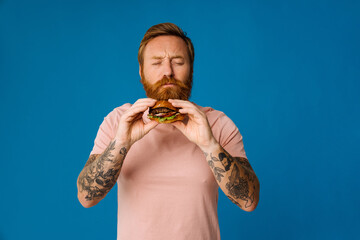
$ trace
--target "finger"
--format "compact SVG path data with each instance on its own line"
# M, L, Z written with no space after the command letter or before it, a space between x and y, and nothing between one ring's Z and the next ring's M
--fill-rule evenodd
M138 113L138 114L134 116L133 121L138 121L136 120L142 119L143 113Z
M195 105L188 101L176 99L169 99L168 101L175 107L182 108L187 106L191 106L196 107Z
M140 109L145 109L145 110L150 107L154 106L156 102L156 100L154 101L151 99L145 99L147 100L137 102L132 105L128 110L129 111L138 111Z
M157 100L156 99L148 98L141 98L143 99L139 99L132 105L134 106L135 104L135 106L143 104L149 104L147 105L153 104L155 104ZM154 105L150 105L152 106Z
M148 106L146 105L140 105L138 106L133 106L124 113L123 116L126 121L132 121L137 115L141 114L147 110Z
M201 110L194 104L188 101L181 100L175 99L171 99L171 102L173 106L179 108L179 110L181 113L185 113L189 114L191 113L195 115L196 115L196 112L203 116L205 116ZM182 112L181 109L184 109ZM194 110L196 111L193 111Z
M128 110L129 113L134 114L135 114L146 111L148 108L148 106L146 105L136 105L138 106L134 106L129 109Z
M150 98L139 98L141 99L137 99L136 102L147 101L158 101L156 99Z
M190 118L191 117L195 117L199 118L206 117L203 115L205 115L202 111L196 108L190 107L187 107L179 109L179 112L183 114L188 114Z
M135 105L135 104L131 106L128 110L129 111L133 111L133 110L141 108L141 109L145 109L145 110L150 107L151 107L156 103L152 103L142 102L144 103L139 103Z

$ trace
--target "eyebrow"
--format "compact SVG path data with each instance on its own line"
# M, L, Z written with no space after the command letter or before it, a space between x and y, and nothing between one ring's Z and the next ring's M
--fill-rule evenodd
M184 57L180 55L176 55L172 57L170 58L172 59L184 59ZM150 59L153 59L160 60L164 58L165 57L159 56L154 56Z

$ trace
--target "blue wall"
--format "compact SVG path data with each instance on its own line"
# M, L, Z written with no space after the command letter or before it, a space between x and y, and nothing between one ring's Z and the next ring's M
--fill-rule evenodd
M97 130L103 119L113 108L145 96L138 75L137 51L142 36L150 26L163 22L174 22L184 29L193 40L196 52L192 101L224 111L237 125L243 135L246 153L261 182L261 198L257 209L249 214L240 210L221 193L219 201L219 216L222 239L353 239L360 236L356 229L360 224L360 183L359 179L360 155L358 146L360 142L360 46L360 6L359 1L219 1L72 1L19 1L0 0L0 140L1 156L0 239L116 239L116 188L101 203L91 209L84 209L77 200L76 179L90 153Z

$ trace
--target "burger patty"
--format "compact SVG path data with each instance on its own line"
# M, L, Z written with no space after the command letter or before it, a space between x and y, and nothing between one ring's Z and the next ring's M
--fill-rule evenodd
M149 112L150 114L155 115L161 113L167 113L174 112L175 114L175 111L165 107L159 107L161 108L150 109Z

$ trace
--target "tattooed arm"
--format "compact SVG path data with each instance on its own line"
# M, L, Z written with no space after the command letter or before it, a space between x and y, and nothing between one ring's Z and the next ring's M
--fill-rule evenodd
M157 126L158 122L154 121L145 124L141 117L144 111L155 104L156 100L148 98L138 100L128 109L123 113L119 121L118 128L115 137L110 143L104 152L99 155L95 154L90 156L85 166L79 175L77 183L78 189L78 198L81 204L85 207L92 207L102 200L115 184L119 175L126 155L132 145L133 144L144 136L152 129Z
M192 103L188 101L169 99L169 101L176 107L180 108L180 113L188 114L188 122L183 122L179 121L172 123L179 130L191 141L198 145L199 148L204 152L209 165L220 187L230 200L242 209L246 211L253 211L256 207L259 200L259 193L260 185L257 177L256 176L247 159L232 156L223 149L213 136L212 131L209 125L206 114L203 112Z
M128 149L123 144L119 143L114 139L102 154L92 154L85 165L78 178L77 184L78 190L78 198L81 204L86 208L91 207L95 205L102 200L115 184L119 175L122 166Z
M256 175L249 162L246 158L232 156L218 144L214 144L213 146L203 150L207 161L221 189L231 201L245 211L253 211L257 206L259 199L260 184Z

